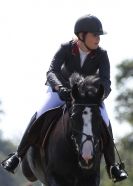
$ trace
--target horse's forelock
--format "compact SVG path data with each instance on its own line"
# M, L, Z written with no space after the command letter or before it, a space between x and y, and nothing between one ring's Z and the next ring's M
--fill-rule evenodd
M84 81L84 87L86 88L84 88L86 92L93 90L94 93L95 91L95 93L99 90L100 82L100 78L96 75L94 76L87 76Z
M92 76L87 76L84 81L85 83L89 84L93 85L91 84L96 84L97 82L97 85L100 81L100 80L99 76L95 75L90 75Z
M70 77L69 79L70 85L72 88L76 83L78 85L83 82L84 82L84 77L81 75L77 73L73 73Z
M84 78L83 76L77 73L73 73L70 78L70 80L69 78L71 88L73 89L73 86L74 88L76 84L76 88L75 88L77 93L75 94L78 95L79 95L83 97L87 96L92 97L96 97L100 87L101 81L98 75L91 75Z

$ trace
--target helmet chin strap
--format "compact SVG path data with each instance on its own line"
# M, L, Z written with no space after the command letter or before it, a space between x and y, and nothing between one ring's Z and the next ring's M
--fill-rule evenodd
M83 41L84 45L88 50L89 51L95 50L90 48L89 48L85 42L86 41Z
M95 49L90 49L92 48L88 47L85 41L85 38L87 33L85 33L83 34L83 38L82 40L79 36L78 39L83 42L84 46L89 50L87 51L93 51Z

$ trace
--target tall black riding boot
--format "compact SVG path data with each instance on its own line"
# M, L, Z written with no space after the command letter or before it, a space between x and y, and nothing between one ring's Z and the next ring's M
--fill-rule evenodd
M30 145L34 143L36 139L36 135L32 134L35 132L35 129L33 129L37 127L33 127L34 124L36 120L36 117L37 113L35 113L32 117L28 126L26 130L18 147L17 152L10 154L9 153L9 157L2 162L1 165L5 169L10 172L14 173L14 171L18 165L20 161L25 155L27 151L30 146Z
M107 172L109 176L114 182L118 182L123 180L127 178L128 176L126 172L123 167L119 164L116 164L115 161L115 155L114 144L112 130L111 125L108 126L110 127L108 127L104 125L104 129L106 134L107 139L106 143L104 147L104 151L103 151L106 164Z

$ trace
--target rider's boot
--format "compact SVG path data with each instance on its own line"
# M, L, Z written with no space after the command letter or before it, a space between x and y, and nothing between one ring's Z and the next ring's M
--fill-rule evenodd
M33 137L32 132L33 134L35 129L31 129L35 127L32 127L34 124L36 120L36 117L37 113L35 113L31 119L29 124L26 130L18 147L17 152L10 154L9 154L7 159L5 159L2 163L1 161L1 166L8 171L12 173L14 173L14 171L17 167L22 158L24 157L27 151L31 145L32 144L34 143L36 139L35 134Z
M104 157L105 159L107 172L109 176L109 178L111 178L114 182L118 182L123 180L127 178L128 177L127 172L123 169L125 168L123 163L117 163L116 165L115 160L115 155L114 144L112 130L111 125L108 126L110 127L105 127L107 138L108 139L103 152L104 153Z

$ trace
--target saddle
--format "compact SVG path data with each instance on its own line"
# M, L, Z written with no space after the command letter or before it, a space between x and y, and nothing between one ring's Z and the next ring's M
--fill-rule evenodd
M31 139L31 144L34 140L35 142L34 144L38 145L40 146L40 145L44 147L45 144L46 146L46 142L48 138L50 133L57 122L59 118L60 118L63 113L65 109L65 105L64 105L62 106L61 106L54 108L50 110L49 110L40 116L34 123L31 130L30 131L29 136L30 134L29 139ZM36 140L35 138L36 135Z

